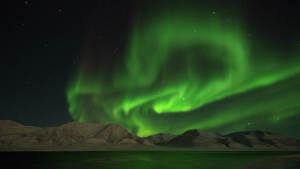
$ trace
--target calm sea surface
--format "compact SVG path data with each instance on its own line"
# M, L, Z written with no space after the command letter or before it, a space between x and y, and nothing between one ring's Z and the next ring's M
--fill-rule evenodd
M297 154L294 152L210 152L188 151L104 151L102 152L17 152L1 153L1 169L20 168L25 168L32 169L36 168L45 169L160 169L164 169L168 168L173 169L245 169L256 168L257 164L266 163L271 160L283 156Z

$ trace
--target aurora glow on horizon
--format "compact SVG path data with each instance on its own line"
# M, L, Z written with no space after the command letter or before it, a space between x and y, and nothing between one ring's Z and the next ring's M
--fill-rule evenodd
M274 126L300 113L297 109L300 107L300 102L296 100L300 95L299 83L300 63L299 53L296 49L287 53L283 50L277 49L255 48L252 43L263 44L263 42L254 42L247 39L247 33L241 18L210 13L206 11L201 12L191 9L180 9L173 7L166 9L162 7L154 14L146 12L137 17L130 36L128 46L123 59L117 61L112 71L106 71L100 66L96 72L89 71L88 64L82 63L77 75L72 80L68 87L67 94L71 116L76 120L98 122L102 124L119 123L131 132L141 136L146 136L158 133L168 133L179 134L189 129L198 129L225 133L250 129L256 129L275 130ZM287 58L281 58L283 54Z

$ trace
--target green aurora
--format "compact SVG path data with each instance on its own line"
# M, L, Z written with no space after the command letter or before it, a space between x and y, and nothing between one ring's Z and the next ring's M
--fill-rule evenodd
M277 126L287 125L290 118L299 117L300 97L300 76L300 63L299 52L268 48L264 43L247 39L247 31L241 18L206 11L200 12L192 9L160 8L156 13L145 12L137 16L129 38L126 51L122 60L118 60L112 71L105 71L100 65L97 71L92 72L87 69L88 65L82 65L68 87L67 92L70 113L74 120L85 122L97 122L102 124L119 123L131 132L141 136L146 136L158 133L168 133L179 134L190 129L196 129L225 133L243 130L273 130L290 134Z

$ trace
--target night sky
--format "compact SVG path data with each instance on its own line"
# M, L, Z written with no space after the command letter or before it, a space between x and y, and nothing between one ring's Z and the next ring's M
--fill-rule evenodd
M87 1L22 1L8 1L5 8L6 18L2 39L4 43L4 51L1 58L1 108L0 119L14 120L25 125L35 125L43 127L59 125L73 120L104 123L119 123L130 131L141 136L164 132L178 134L192 128L223 133L245 130L266 130L283 133L290 136L300 138L299 130L300 114L300 15L299 11L300 5L295 1L276 0L272 1L247 0L239 1L167 1L163 3L156 1L119 1L109 0Z

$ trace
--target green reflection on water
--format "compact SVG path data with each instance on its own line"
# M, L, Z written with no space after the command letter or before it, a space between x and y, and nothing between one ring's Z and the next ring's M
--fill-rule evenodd
M161 168L184 169L247 169L254 164L264 162L262 161L282 155L292 154L288 152L210 152L188 151L105 151L103 152L61 152L47 153L43 159L43 168L50 168L77 169L81 168L88 169L157 169Z

